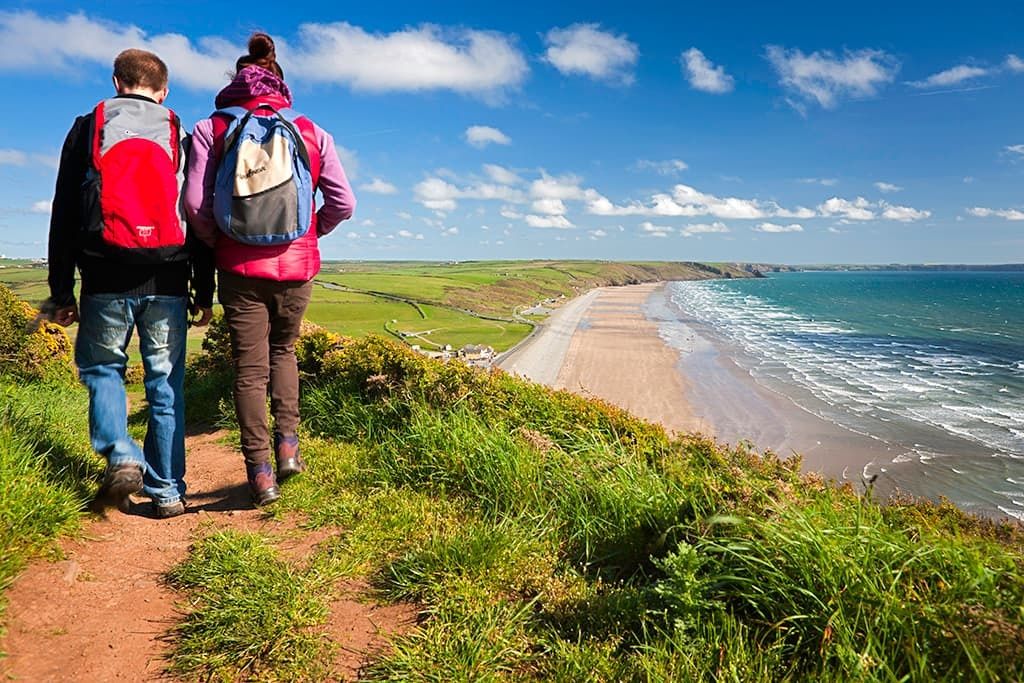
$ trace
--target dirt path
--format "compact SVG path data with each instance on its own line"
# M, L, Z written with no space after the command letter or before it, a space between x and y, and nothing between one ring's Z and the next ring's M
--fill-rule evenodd
M88 524L81 539L61 542L62 561L37 561L25 570L8 592L7 634L0 647L9 657L0 661L0 678L24 681L163 681L167 643L161 637L180 616L175 604L183 598L164 585L161 578L170 567L184 559L198 527L204 524L266 532L284 539L279 545L287 555L304 556L326 535L303 533L291 519L281 522L264 520L250 505L240 455L221 443L222 432L188 437L189 513L169 520L152 519L149 502L138 503L127 516L112 510L107 517ZM407 628L416 614L410 607L377 606L366 600L365 591L357 584L342 587L342 598L333 605L329 629L339 646L338 677L354 679L367 653L381 646L385 635Z

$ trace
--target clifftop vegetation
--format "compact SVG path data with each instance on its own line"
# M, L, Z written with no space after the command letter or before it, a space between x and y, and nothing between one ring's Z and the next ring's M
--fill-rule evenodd
M1024 531L967 516L951 506L900 500L883 505L800 472L799 462L690 436L677 438L612 406L455 363L437 363L383 338L347 339L308 325L298 345L303 380L304 452L311 471L285 484L283 500L268 514L301 516L305 528L325 539L301 566L283 557L259 531L204 531L189 558L168 575L189 610L171 629L171 671L185 680L318 680L332 647L326 636L324 597L339 578L361 579L384 600L410 601L420 609L420 623L374 657L362 675L369 680L737 680L1020 680L1024 673ZM28 558L45 550L53 536L73 531L100 469L90 452L83 417L84 393L57 373L25 379L21 362L35 342L30 334L4 349L0 438L12 445L0 451L0 584L5 586ZM225 390L230 386L224 327L216 324L189 370L189 416L231 425ZM32 314L7 296L1 314L18 323Z

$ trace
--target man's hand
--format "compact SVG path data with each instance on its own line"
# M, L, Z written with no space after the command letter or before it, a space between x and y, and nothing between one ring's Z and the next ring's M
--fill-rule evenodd
M79 320L79 312L77 304L73 304L69 306L58 307L54 313L54 322L64 327L67 327Z
M213 316L213 311L211 307L203 307L193 306L189 312L194 316L199 316L198 318L190 321L191 326L202 327L208 325Z

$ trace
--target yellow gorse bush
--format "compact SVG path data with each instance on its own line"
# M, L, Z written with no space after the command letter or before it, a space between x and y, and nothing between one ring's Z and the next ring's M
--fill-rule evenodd
M20 299L6 286L0 285L0 372L31 381L64 382L73 382L75 378L72 343L63 328L51 322L40 319L38 311Z

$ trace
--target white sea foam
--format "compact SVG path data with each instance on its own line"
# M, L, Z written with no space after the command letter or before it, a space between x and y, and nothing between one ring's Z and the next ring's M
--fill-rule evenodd
M1024 457L1024 384L1015 389L1006 388L1006 378L1024 375L1024 361L991 357L943 341L860 334L841 320L813 319L734 288L728 282L678 282L670 289L673 302L743 350L753 364L747 370L793 382L838 413L827 417L846 426L866 428L856 420L872 420L892 424L900 421L934 429L990 447L1008 456ZM955 326L950 331L971 332L974 328ZM999 394L998 406L985 399ZM889 314L894 320L905 316Z

